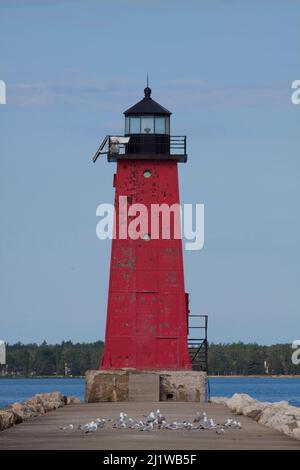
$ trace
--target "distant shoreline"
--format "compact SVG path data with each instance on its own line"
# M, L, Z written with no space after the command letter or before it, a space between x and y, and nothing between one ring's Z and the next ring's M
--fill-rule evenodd
M288 375L281 374L275 375L277 374L271 375L266 375L260 374L262 375L208 375L208 378L292 378L300 378L300 374L286 374Z
M23 375L25 376L19 375L9 375L5 376L0 376L0 380L3 379L74 379L83 378L86 376L75 376L77 375L69 376L58 375L56 376L47 375L39 376L29 376Z
M300 374L289 374L285 375L281 374L275 375L277 374L271 375L262 375L264 374L259 375L208 375L208 378L227 378L225 379L232 378L259 378L257 379L264 378L287 378L291 379L296 378L300 378ZM43 376L29 376L13 375L8 376L0 376L0 380L3 379L60 379L83 379L86 377L81 375L79 376L62 376L64 375L51 376L47 375Z

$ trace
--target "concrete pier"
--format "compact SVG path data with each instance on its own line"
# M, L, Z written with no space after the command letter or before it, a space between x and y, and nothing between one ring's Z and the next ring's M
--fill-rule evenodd
M234 449L268 449L275 450L279 449L300 450L300 442L260 424L249 418L242 416L237 416L242 425L242 429L228 429L224 434L219 435L213 430L199 430L195 431L181 430L159 430L151 432L141 432L133 430L108 428L100 429L95 434L85 434L76 428L79 424L87 422L97 418L115 418L122 411L136 419L142 419L143 415L159 408L168 421L179 420L192 420L198 410L204 411L218 423L222 422L231 417L237 419L236 415L222 405L211 403L173 402L138 402L107 402L70 405L48 413L43 416L33 418L4 431L0 432L0 450L9 449L95 449L114 450L135 449L160 450L167 449L171 450ZM64 431L59 428L70 423L74 424L74 431Z

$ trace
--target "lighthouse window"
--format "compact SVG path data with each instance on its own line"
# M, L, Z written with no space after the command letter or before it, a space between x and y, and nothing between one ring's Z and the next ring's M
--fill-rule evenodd
M143 174L144 177L147 178L151 177L151 173L150 170L145 170Z
M139 134L141 132L140 129L140 118L138 117L131 117L130 120L130 133L133 134Z
M155 133L158 134L164 134L166 133L165 124L165 118L163 117L155 117Z
M147 117L145 116L141 118L141 133L145 134L149 134L154 132L154 117Z

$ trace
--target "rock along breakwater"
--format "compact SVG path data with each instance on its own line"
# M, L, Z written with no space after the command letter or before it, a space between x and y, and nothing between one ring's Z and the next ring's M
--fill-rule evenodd
M279 431L300 441L300 408L291 405L286 401L282 401L273 403L267 402L261 402L253 398L247 394L239 394L235 393L231 398L223 397L212 397L211 402L227 406L231 411L237 414L252 418L257 422Z
M65 396L59 392L54 392L48 393L37 394L27 401L19 402L15 402L5 409L0 410L0 431L4 430L14 425L34 417L39 416L67 405L79 403L81 402L79 398L72 396Z

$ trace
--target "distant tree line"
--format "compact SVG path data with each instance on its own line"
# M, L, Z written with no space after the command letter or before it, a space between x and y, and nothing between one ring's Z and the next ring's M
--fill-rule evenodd
M104 346L102 341L91 343L74 343L67 341L60 344L51 345L44 342L40 345L18 343L7 346L7 373L11 375L33 376L54 375L83 375L89 369L98 369ZM293 351L290 344L278 344L270 346L266 346L255 344L240 343L226 344L210 344L208 356L209 374L214 375L244 375L267 374L300 374L300 366L292 363L291 356Z
M240 342L239 343L223 344L209 344L208 363L209 373L213 375L244 375L267 374L300 374L300 365L293 364L292 359L293 350L290 344L277 344L269 346L265 346L254 343L247 344Z
M59 344L50 345L44 342L40 345L34 343L25 345L20 342L12 345L7 344L6 352L7 374L17 374L26 376L31 375L51 375L83 375L87 369L97 369L102 355L104 344L102 341L91 343L73 343L70 341L66 341Z

